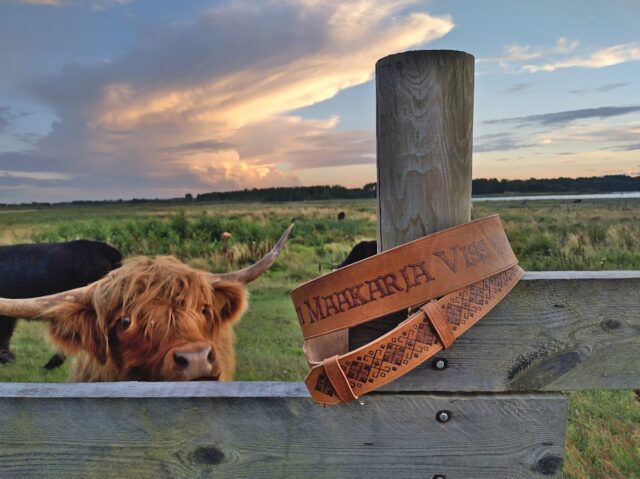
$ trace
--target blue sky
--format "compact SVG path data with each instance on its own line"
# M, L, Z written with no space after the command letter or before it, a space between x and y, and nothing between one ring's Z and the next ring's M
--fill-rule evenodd
M640 2L630 0L520 1L332 1L296 0L279 1L57 0L0 0L0 198L0 202L180 196L189 193L284 185L339 184L358 186L375 180L375 88L373 82L375 60L388 54L421 48L463 50L476 56L474 144L474 177L518 178L640 173Z

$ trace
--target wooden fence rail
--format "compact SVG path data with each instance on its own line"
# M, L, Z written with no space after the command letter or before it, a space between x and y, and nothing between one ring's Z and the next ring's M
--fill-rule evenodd
M567 402L563 395L476 395L376 394L340 407L322 408L311 401L303 383L126 383L70 385L48 384L0 384L0 478L26 477L105 478L141 477L308 478L434 477L501 478L560 477ZM449 411L449 422L437 422L436 413Z
M436 358L448 360L444 370L433 369L434 360L427 362L413 372L386 386L387 391L560 391L587 389L636 389L640 383L640 271L568 272L529 272L504 301L457 341L454 348L440 353ZM357 336L351 335L352 348L365 344L396 323L392 319L375 327L360 326Z

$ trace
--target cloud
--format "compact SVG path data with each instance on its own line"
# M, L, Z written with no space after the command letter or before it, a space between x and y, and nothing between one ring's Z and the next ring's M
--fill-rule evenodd
M101 10L109 6L118 4L123 5L128 3L132 0L16 0L20 3L43 6L56 7L66 7L79 4L85 4L96 10Z
M521 139L510 133L496 133L492 134L482 135L474 138L474 144L473 149L474 153L481 153L497 151L506 151L527 148L535 145L535 143L528 142Z
M423 45L448 33L454 25L450 18L404 11L411 1L384 2L361 0L345 4L338 0L323 2L300 0L266 2L237 0L222 4L189 21L182 21L144 35L135 47L119 58L89 65L66 65L59 73L33 81L28 88L33 96L54 110L60 120L54 123L51 132L20 158L34 171L55 171L79 175L72 180L74 194L84 186L86 195L101 197L119 195L126 185L132 192L126 196L140 196L170 192L169 197L190 192L298 184L297 171L307 168L336 165L356 165L374 162L375 144L373 132L338 131L338 117L316 120L294 117L289 112L334 97L339 91L371 80L376 60L388 54ZM18 156L0 156L0 168L19 168Z
M624 146L619 150L624 151L631 151L640 150L640 143L637 143L633 144L629 144Z
M576 120L590 118L605 118L633 113L640 112L640 106L617 107L611 106L606 107L583 109L565 111L519 117L507 118L484 121L485 124L507 124L511 123L520 125L520 126L536 124L545 126L550 125L566 124Z
M515 45L511 45L504 48L505 52L502 56L481 58L477 59L479 63L490 62L506 63L515 62L519 62L543 57L556 54L569 53L575 50L579 44L577 41L572 41L561 36L557 41L555 46L550 48L533 48L529 46Z
M346 6L337 1L320 4L309 2L301 9L296 3L252 4L254 8L247 11L244 2L216 9L199 21L164 32L162 38L155 38L152 47L139 49L115 64L106 65L102 70L80 71L78 76L105 75L109 82L102 82L100 90L95 92L101 99L96 111L95 126L112 129L128 129L142 124L161 123L168 117L178 117L192 123L221 123L232 129L330 98L343 89L371 80L375 60L387 53L441 37L453 27L450 21L415 12L390 24L386 22L404 2L378 5L371 0L363 0ZM231 55L217 45L227 45L239 36L247 46Z
M522 67L524 71L531 73L540 72L550 72L558 69L565 68L581 67L586 68L602 68L627 62L640 60L640 43L629 43L609 47L594 51L590 55L574 57L564 60L550 62L538 64L527 64Z
M640 60L640 43L632 43L620 44L594 50L582 55L572 55L577 49L580 43L561 37L557 41L555 46L549 48L539 47L533 47L526 45L512 45L505 47L503 56L479 58L478 63L496 64L503 71L513 73L526 73L551 72L559 69L579 67L584 68L602 68L628 62Z
M234 147L230 143L216 140L203 140L201 141L196 141L163 148L161 151L186 154L197 152L214 152L232 149Z
M0 107L0 134L1 134L5 131L9 124L9 111L10 111L9 107Z
M563 144L567 144L571 143L579 145L583 145L591 143L609 144L618 143L627 143L636 141L640 134L640 124L636 122L630 122L630 123L615 125L599 123L581 124L570 124L554 128L550 130L537 134L534 138L537 143L542 145Z
M242 129L229 140L237 146L240 156L250 163L263 165L275 162L287 165L294 170L308 168L329 167L375 163L375 131L337 131L333 129L337 124L339 118L335 117L324 120L304 120L298 117L283 116L278 118L273 118L261 123L257 123Z
M530 87L534 84L530 83L518 83L516 84L515 84L505 91L506 94L521 92L530 89Z
M557 39L556 45L550 48L533 47L524 45L510 45L504 48L504 54L497 57L482 57L477 59L477 63L497 63L501 69L508 71L512 69L512 63L518 63L530 60L547 57L560 54L564 54L572 52L578 47L579 43L576 41L572 41L564 37Z
M555 170L556 175L575 175L578 168L587 172L587 166L592 164L602 175L604 162L630 174L637 161L637 152L640 148L640 122L636 120L624 121L619 117L605 118L600 121L557 123L545 126L541 124L507 125L507 131L476 136L474 140L474 153L476 157L474 175L479 176L492 176L521 178ZM504 157L523 160L524 161L502 162ZM532 162L533 158L540 159L542 163Z
M9 131L14 120L22 118L26 116L30 115L30 112L20 111L7 106L0 106L0 135L5 134Z
M68 0L17 0L21 3L36 5L51 6L62 6L69 3Z
M20 120L33 114L19 108L4 106L0 106L0 153L4 147L7 150L19 150L28 147L40 138L39 136L33 136L30 132L21 131L20 124Z
M55 172L18 172L12 171L0 170L0 178L21 178L33 180L68 180L76 177L73 175L66 174Z
M592 88L580 89L570 90L569 93L577 94L596 93L605 93L630 85L627 81L626 83L610 83L604 84L600 86Z

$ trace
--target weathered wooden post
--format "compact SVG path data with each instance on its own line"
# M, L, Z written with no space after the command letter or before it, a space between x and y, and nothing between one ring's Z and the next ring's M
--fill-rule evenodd
M382 251L449 227L470 221L471 216L471 192L472 140L474 89L474 57L466 53L455 51L414 51L387 56L376 63L378 216L378 250ZM401 312L378 321L371 322L353 329L350 334L351 349L361 345L360 336L389 331L407 315Z
M377 120L378 220L379 249L383 251L442 229L471 221L471 189L472 139L474 92L474 57L466 53L454 51L413 51L384 57L376 65Z

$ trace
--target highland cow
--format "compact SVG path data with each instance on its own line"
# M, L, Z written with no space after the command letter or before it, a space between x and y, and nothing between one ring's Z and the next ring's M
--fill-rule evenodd
M257 278L276 260L290 232L290 226L272 250L257 263L237 272L214 274L192 268L171 257L148 258L144 257L132 258L100 280L85 287L50 296L28 299L0 299L0 314L12 317L39 318L47 322L50 339L65 353L75 355L70 380L83 382L136 380L144 381L233 380L235 361L233 324L241 317L248 303L245 284Z

